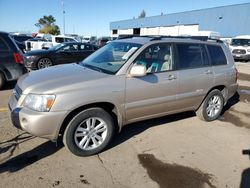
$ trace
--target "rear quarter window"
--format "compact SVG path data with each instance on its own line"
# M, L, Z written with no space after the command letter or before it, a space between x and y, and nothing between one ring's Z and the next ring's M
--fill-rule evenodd
M224 53L224 52L220 46L214 45L207 45L208 50L210 55L211 60L211 64L214 66L219 65L226 65L227 63L226 57Z

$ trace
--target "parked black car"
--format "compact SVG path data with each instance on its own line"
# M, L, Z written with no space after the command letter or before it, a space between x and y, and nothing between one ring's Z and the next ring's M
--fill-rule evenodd
M86 43L74 42L66 42L57 45L47 50L36 50L30 51L24 54L25 60L25 65L29 70L33 70L40 69L48 67L55 65L62 64L77 62L80 62L92 53L98 49L98 47L97 46Z
M4 32L0 32L0 89L2 89L6 82L9 81L17 80L20 76L26 72L26 70L23 64L23 54L16 44L13 39L9 34L9 33Z

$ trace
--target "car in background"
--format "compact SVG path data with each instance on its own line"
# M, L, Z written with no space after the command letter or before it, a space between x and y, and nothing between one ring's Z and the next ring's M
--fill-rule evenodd
M47 34L42 35L38 34L36 38L32 39L29 40L25 42L26 50L27 51L37 50L42 49L47 49L51 48L51 47L64 42L79 42L73 37L63 35L59 35L55 36Z
M77 62L81 61L98 49L98 47L97 46L86 43L74 42L67 42L56 45L47 50L35 50L28 52L24 54L25 60L25 65L28 70L33 70L40 69L48 67L55 65L62 64Z
M236 36L236 37L231 39L231 43L230 43L229 47L232 53L235 60L249 61L250 59L250 35L244 35L240 36Z
M14 41L14 40L9 33L5 32L0 32L0 88L1 90L4 86L6 82L11 81L17 80L18 78L26 72L26 70L23 64L23 54Z

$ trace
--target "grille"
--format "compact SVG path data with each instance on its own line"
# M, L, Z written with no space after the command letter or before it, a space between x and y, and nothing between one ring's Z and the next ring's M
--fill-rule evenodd
M232 53L237 54L246 54L246 50L236 49L232 51Z
M15 97L17 101L18 101L22 93L22 91L19 87L17 84L13 90L13 94Z

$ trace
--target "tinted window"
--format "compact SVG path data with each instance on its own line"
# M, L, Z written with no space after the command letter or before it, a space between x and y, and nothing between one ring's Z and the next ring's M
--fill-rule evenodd
M171 44L159 44L155 45L152 45L144 50L138 57L135 62L135 64L142 65L144 65L146 68L148 73L162 72L165 71L173 70L172 51L172 49Z
M21 42L23 42L27 40L33 38L28 36L23 36L13 35L13 38L18 41Z
M226 58L224 53L221 47L219 46L211 45L209 45L207 46L209 51L212 63L212 65L222 65L227 64Z
M197 44L191 44L179 43L175 46L177 46L178 60L178 68L181 69L193 68L197 68L210 65L209 64L209 63L206 51L203 45Z
M63 43L64 42L64 38L60 37L56 37L55 40L57 43Z
M8 51L9 49L7 45L3 39L1 37L0 40L0 51Z

